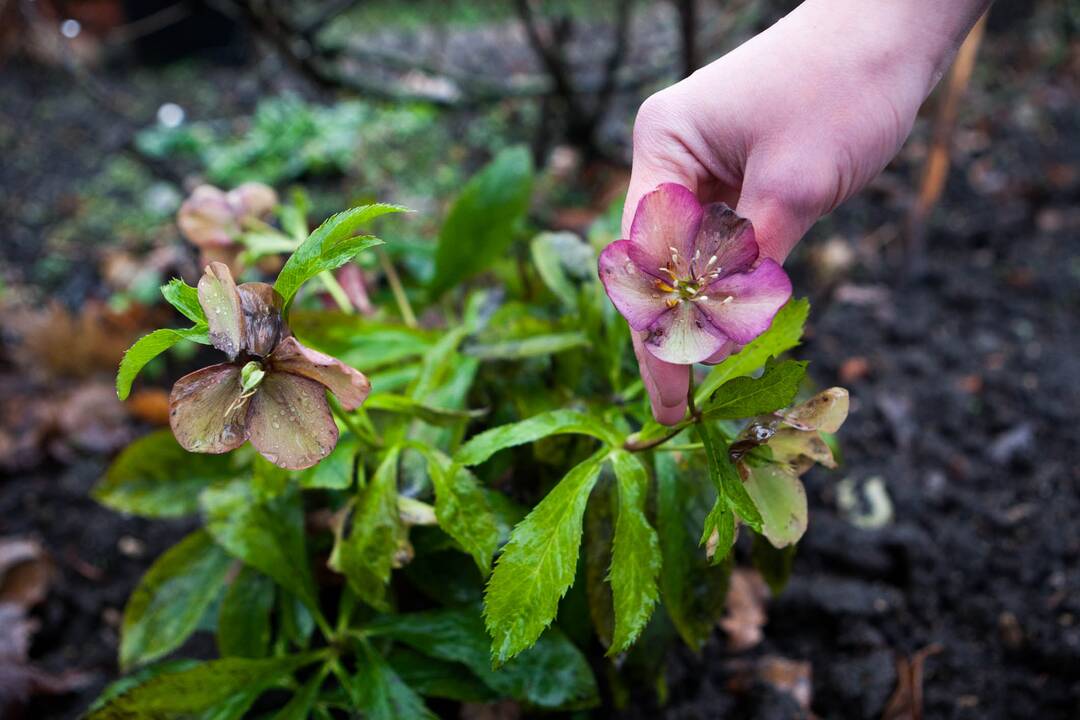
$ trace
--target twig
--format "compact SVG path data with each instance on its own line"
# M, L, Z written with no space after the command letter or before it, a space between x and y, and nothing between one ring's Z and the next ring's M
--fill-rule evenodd
M908 215L904 246L908 270L916 270L923 261L927 220L942 195L950 166L951 142L954 134L959 104L972 75L979 46L984 33L987 14L984 13L960 47L955 61L948 75L933 125L931 147L924 165L917 197Z
M385 273L403 320L408 327L415 328L419 325L405 292L399 276L389 258L382 248L377 248L376 252L381 266Z

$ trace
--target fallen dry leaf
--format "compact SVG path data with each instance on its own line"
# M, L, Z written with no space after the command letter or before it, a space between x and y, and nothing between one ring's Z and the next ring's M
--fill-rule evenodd
M883 713L882 720L923 720L923 668L926 658L943 651L942 645L935 643L914 653L910 659L901 655L897 660L897 686Z
M57 675L47 673L33 666L28 660L32 636L39 629L39 622L27 614L30 608L44 600L53 574L52 565L40 544L32 540L21 538L0 538L0 717L19 717L20 709L30 697L36 694L58 694L84 686L89 680L89 676L82 672L70 671Z
M806 715L812 717L810 709L812 698L812 667L809 661L794 660L778 656L770 655L751 660L742 660L731 663L732 676L728 684L729 689L734 692L745 693L758 683L764 683L783 693L791 696Z
M44 600L53 574L53 566L41 545L33 540L17 538L0 538L0 604L9 604L26 610Z
M763 637L762 627L768 622L764 604L769 596L767 585L756 570L738 568L732 572L726 602L727 614L720 621L720 625L727 634L729 647L732 651L739 652L747 650L759 644Z

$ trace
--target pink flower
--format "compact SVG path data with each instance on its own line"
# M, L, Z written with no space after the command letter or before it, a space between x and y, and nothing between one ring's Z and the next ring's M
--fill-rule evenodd
M227 355L231 362L214 365L185 376L176 382L170 396L170 425L180 445L189 451L216 454L233 450L248 440L270 461L289 470L311 467L328 454L336 445L339 434L324 391L331 390L346 409L357 409L370 393L370 383L362 373L329 356L301 345L291 334L281 318L282 298L269 284L255 282L236 285L226 264L210 263L198 285L199 301L206 315L212 344Z
M759 259L759 250L750 221L735 214L725 203L714 203L703 207L688 188L672 183L661 185L641 199L632 221L629 239L616 241L605 248L599 259L599 274L610 299L636 333L635 345L647 384L656 381L656 374L669 376L687 372L674 367L722 359L734 347L748 343L769 328L774 316L791 296L791 283L782 268L772 259ZM641 356L646 352L660 363Z
M210 185L199 185L182 204L177 215L177 223L183 236L201 250L201 260L204 265L214 261L221 261L235 268L237 256L242 248L236 244L239 236L249 224L268 215L278 203L278 197L273 188L259 182L247 182L227 192Z

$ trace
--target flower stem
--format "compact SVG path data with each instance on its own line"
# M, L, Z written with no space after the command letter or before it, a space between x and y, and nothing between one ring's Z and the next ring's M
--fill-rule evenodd
M354 314L354 308L344 290L330 271L322 271L318 276L328 294L333 298L341 310L347 314Z
M694 371L693 365L689 366L688 379L687 404L688 412L692 420L696 422L699 418L696 408L695 392Z
M406 295L399 276L384 250L377 248L376 252L382 268L385 273L403 320L408 327L415 328L419 325Z
M350 414L344 410L339 401L332 394L328 394L328 398L331 409L333 413L346 427L351 432L359 439L363 440L374 446L381 446L381 441L366 429L361 428Z

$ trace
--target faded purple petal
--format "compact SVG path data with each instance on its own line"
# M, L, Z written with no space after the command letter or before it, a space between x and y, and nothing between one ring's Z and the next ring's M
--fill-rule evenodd
M304 346L293 337L281 341L269 358L270 365L275 372L283 372L305 377L320 383L336 395L342 406L349 410L357 409L366 399L371 389L370 383L364 374L333 357Z
M751 271L722 277L705 288L704 292L708 297L708 301L698 303L714 325L736 342L742 344L748 343L766 330L779 310L791 296L792 288L789 278L781 267L773 259L766 259Z
M257 182L246 182L227 193L226 199L237 219L259 218L270 213L278 202L278 197L273 188L265 184Z
M659 316L649 328L645 337L645 346L655 357L668 363L681 364L691 364L703 361L716 353L727 342L728 337L711 323L700 307L702 303L685 301Z
M611 301L633 329L644 330L656 320L659 315L668 309L657 285L662 282L659 278L642 269L629 255L636 247L628 240L619 240L608 245L600 254L598 264L600 278Z
M243 283L237 288L240 300L244 338L249 352L260 357L268 356L277 345L281 334L283 300L278 292L268 284L260 282Z
M297 470L313 466L333 450L338 438L338 430L330 411L323 386L313 380L287 373L271 372L266 375L252 399L247 423L251 442L266 459L283 468Z
M192 452L219 454L235 449L247 440L246 419L249 399L241 400L240 368L232 363L211 366L184 376L175 383L170 395L170 425L174 435L181 446Z
M368 294L363 270L356 263L352 262L341 267L336 273L336 277L349 300L358 311L365 315L371 315L376 312Z
M228 266L219 262L213 262L205 268L205 273L198 283L198 296L208 322L210 339L214 347L222 351L232 360L245 347L240 296Z
M177 218L177 223L182 234L193 244L203 249L213 246L226 246L234 243L234 236L238 231L233 210L224 192L214 186L202 185L197 187L181 206Z
M749 220L739 216L724 203L713 203L705 207L703 220L696 241L694 254L698 259L693 265L694 275L700 278L711 272L718 272L720 276L746 271L758 257L759 249L756 241L753 227Z
M678 261L671 269L681 276L685 275L702 220L703 210L694 193L684 186L672 183L665 183L643 196L638 205L631 226L629 240L637 246L635 257L641 266L653 273L659 272L659 268L672 266L672 247L677 252Z
M648 393L653 414L656 420L662 424L673 425L682 420L686 413L690 366L667 363L657 358L644 348L643 333L632 332L633 348L638 361L642 379Z

